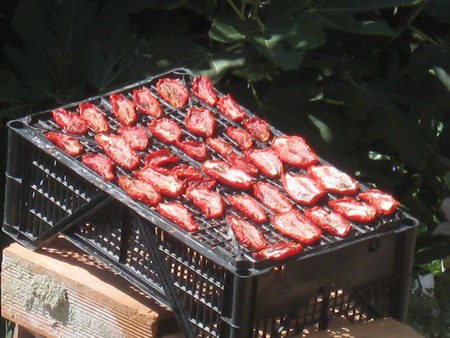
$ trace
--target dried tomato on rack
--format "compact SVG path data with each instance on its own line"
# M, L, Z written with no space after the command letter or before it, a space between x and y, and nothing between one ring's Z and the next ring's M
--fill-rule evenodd
M287 193L295 202L300 203L306 205L310 205L314 204L325 195L325 189L320 183L308 176L303 174L297 174L285 173L281 178L281 182L284 188Z
M132 198L136 200L151 206L157 205L161 200L161 196L159 192L155 188L152 184L137 178L131 178L124 176L120 176L117 181L118 185Z
M244 246L252 250L260 250L264 249L268 245L261 230L257 227L241 217L230 214L226 215L227 224L229 225L233 232L237 241Z
M324 208L319 206L315 206L305 211L305 216L314 224L328 233L340 237L344 237L348 234L351 229L350 223L340 214L327 210Z
M243 120L246 115L245 111L240 107L230 94L223 96L218 99L216 104L219 110L223 115L236 122Z
M328 204L334 211L341 214L346 218L352 221L366 223L374 221L377 217L377 212L376 208L364 202L357 200L352 197L344 197L337 199L328 201Z
M137 114L136 114L134 102L133 102L126 98L120 93L115 93L110 95L109 99L111 104L113 114L117 120L121 125L126 126L131 125L135 123L137 119Z
M282 192L270 183L262 182L255 183L253 188L254 196L270 209L277 213L284 213L289 211L293 208L292 204Z
M253 144L253 140L251 135L245 130L241 128L237 127L226 127L225 131L228 137L233 140L237 144L240 149L245 150L252 148Z
M255 138L261 142L265 142L269 140L270 139L272 134L271 133L268 123L262 119L258 117L250 117L243 120L243 125L246 130Z
M166 101L174 107L178 109L186 105L189 98L189 93L185 85L179 79L173 78L162 78L157 81L156 86L157 93Z
M178 202L166 202L164 203L159 203L157 206L157 211L163 216L167 218L174 223L186 231L191 232L198 230L198 225L195 220L191 212L182 204Z
M180 180L186 179L193 180L199 180L205 177L199 171L193 167L187 164L180 164L173 167L170 171L170 173Z
M330 165L316 165L308 168L308 173L315 179L322 184L326 191L339 194L352 194L356 193L359 189L358 182L351 177L347 174Z
M89 102L79 103L79 110L81 118L85 121L91 130L95 133L107 132L110 129L105 116L101 110L93 104Z
M43 135L49 140L49 141L53 143L66 153L71 156L78 156L84 150L84 146L75 138L62 133L49 131Z
M130 170L135 169L139 164L139 157L134 150L133 151L124 137L120 135L102 133L94 135L94 139L97 143L103 150L111 160L121 167L125 169Z
M230 144L223 140L219 138L209 138L206 140L206 144L210 147L224 159L227 161L231 161L236 155L233 148Z
M180 141L175 144L179 148L186 154L195 160L199 161L203 161L206 160L207 156L207 150L206 146L203 142L191 141Z
M280 242L275 244L270 245L263 249L259 251L254 253L253 256L259 259L282 260L292 256L298 253L303 249L303 245L297 242Z
M230 165L226 162L218 160L208 160L202 163L202 171L211 177L224 184L233 188L240 189L246 189L250 188L253 184L253 178L244 171L240 169L234 167Z
M215 128L215 124L216 122L214 117L211 111L205 108L193 107L192 108L188 108L185 117L185 125L188 131L196 135L205 137L209 137L213 136Z
M263 223L267 221L267 215L265 211L257 201L252 197L248 195L244 194L237 194L233 195L228 195L226 198L229 203L237 210L242 214L253 221L259 223Z
M148 88L144 87L133 90L133 100L138 111L146 115L150 116L154 118L160 118L163 113L158 100L155 98Z
M147 148L149 140L147 133L144 127L140 126L125 126L118 129L118 133L124 137L130 145L131 149L136 150L143 150Z
M217 180L213 179L214 178L203 176L203 174L200 178L196 177L190 177L186 178L185 182L187 187L201 187L209 190L213 190L217 185Z
M197 98L211 106L214 106L217 100L217 96L213 88L212 82L208 77L204 76L198 76L192 80L191 87L192 92Z
M298 136L276 136L272 142L272 146L276 151L283 162L288 164L294 167L301 168L306 168L314 164L318 161L318 157L315 153L304 140L304 139Z
M115 177L114 170L114 166L109 158L100 154L90 153L82 156L81 160L83 164L94 171L107 181L112 181Z
M309 245L315 242L320 239L322 233L319 228L309 222L309 220L304 216L296 209L292 209L285 213L272 215L271 220L271 225L280 233L305 245Z
M205 187L194 185L190 185L186 190L186 197L193 202L206 218L217 218L223 215L224 211L224 204L222 196L218 193L212 190Z
M181 137L182 133L181 129L176 122L168 118L161 118L156 120L152 120L148 126L148 128L151 132L154 137L163 142L170 144L175 144Z
M184 186L183 182L176 178L176 177L165 171L162 171L156 167L150 165L146 165L145 167L141 169L134 172L135 176L153 185L162 195L175 198L180 196L184 190Z
M85 134L88 130L88 125L80 115L75 113L71 113L62 108L60 109L56 109L52 111L52 117L55 123L66 132L73 134L80 135Z
M261 173L270 178L280 177L284 171L283 164L277 154L273 149L269 148L263 148L261 149L251 149L245 153L248 158L257 166Z
M144 162L151 165L155 167L160 167L169 164L174 164L179 162L180 158L173 154L171 152L169 148L162 148L157 150L156 150L149 153L144 156Z
M387 193L381 191L377 189L369 189L368 191L362 192L357 195L358 198L366 202L375 207L378 213L384 215L389 215L393 213L397 209L399 204L397 200L391 195Z
M230 160L229 161L230 164L236 168L240 169L244 171L248 174L252 176L255 176L259 174L258 166L257 168L248 158L241 156L235 155L237 156L232 156Z

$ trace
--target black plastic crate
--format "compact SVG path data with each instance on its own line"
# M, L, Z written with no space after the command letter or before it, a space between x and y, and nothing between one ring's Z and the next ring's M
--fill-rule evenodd
M139 288L175 312L184 334L205 337L284 337L302 332L307 327L324 328L330 317L343 315L351 320L360 321L387 316L405 320L417 221L399 210L394 216L381 218L373 224L352 224L352 232L344 239L325 234L318 243L306 247L298 256L279 262L254 259L250 251L238 246L223 220L206 220L196 213L201 229L190 235L162 217L152 209L131 199L113 183L107 182L82 165L79 160L66 155L46 140L42 131L54 128L48 111L9 123L9 139L5 211L3 230L19 242L35 250L50 241L59 233L64 233L69 240L106 263ZM188 71L181 69L120 89L121 94L129 95L133 88L146 86L154 92L154 83L159 77L172 76L182 79L188 85L194 76ZM165 114L178 121L183 121L183 111L164 106ZM211 107L217 118L219 132L229 125L235 125ZM105 95L88 100L105 110L110 109ZM266 226L265 235L272 244L284 238ZM178 153L188 164L199 165L182 153ZM87 139L85 144L94 152L99 150ZM204 105L191 96L189 104ZM162 145L155 140L151 145L156 149ZM73 109L78 104L71 104L66 109ZM272 132L277 136L280 132L272 128Z

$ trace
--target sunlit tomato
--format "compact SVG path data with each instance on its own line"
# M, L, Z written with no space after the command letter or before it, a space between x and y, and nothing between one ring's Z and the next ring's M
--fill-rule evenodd
M257 166L261 173L270 178L280 177L283 172L284 168L283 169L283 164L277 154L273 149L269 148L263 148L261 149L252 149L245 152L246 156Z
M272 146L278 154L280 158L283 162L295 167L300 168L306 168L316 163L318 160L317 156L304 140L304 139L298 136L276 136L272 142Z
M146 165L145 167L141 169L134 172L135 176L153 185L162 195L170 197L177 197L181 195L184 189L184 183L168 172L160 170L156 167L150 165Z
M351 194L356 193L359 189L358 182L351 177L347 174L330 165L315 165L308 168L308 173L315 179L322 184L325 190L333 193L344 194Z
M391 195L381 191L377 189L369 189L368 191L362 192L357 195L358 198L368 203L376 208L377 212L383 215L389 215L393 213L397 208L399 204L397 200Z
M243 120L243 125L244 127L253 137L262 142L264 142L268 141L271 137L271 132L268 123L262 119L258 117L250 117Z
M280 233L305 245L308 245L313 243L320 239L321 235L321 232L319 228L309 222L309 220L304 216L295 208L285 213L272 215L271 220L271 225Z
M188 108L185 117L185 126L191 133L205 137L209 137L213 136L215 128L215 124L216 122L214 117L211 111L205 108L194 107Z
M114 167L110 159L106 156L99 154L92 153L83 155L81 160L83 164L94 171L107 181L112 181L115 177L114 171Z
M168 118L161 118L156 120L152 120L148 126L148 128L151 132L154 137L163 142L170 144L175 144L181 137L182 133L181 129L176 122Z
M169 148L163 148L156 150L146 154L144 157L144 162L151 165L155 167L159 167L163 166L167 164L174 164L179 162L180 158L173 154L171 152Z
M209 138L206 140L206 144L210 147L218 154L224 159L227 161L232 161L232 160L236 155L232 146L228 143L220 138Z
M336 213L332 211L329 211L324 208L319 206L315 206L305 211L305 216L314 224L328 233L340 237L344 237L348 234L351 229L350 223L340 214Z
M331 200L328 203L332 210L343 215L346 218L352 221L358 222L362 222L366 223L374 221L377 217L377 213L376 208L364 202L357 200L352 197L342 197L342 198Z
M227 127L225 130L227 136L231 138L237 144L240 149L245 150L252 148L253 144L253 140L251 135L245 130L241 128L237 127Z
M140 126L125 126L118 129L118 133L126 139L130 146L134 150L143 150L147 148L149 140L147 133L144 127Z
M281 178L281 182L284 188L290 197L295 201L299 203L307 205L311 205L317 202L321 198L325 195L325 190L323 186L319 183L310 177L306 175L302 174L297 174L285 173Z
M157 81L156 86L157 93L166 101L170 104L175 108L180 108L186 105L189 98L189 94L187 89L185 85L178 79L172 78L162 78Z
M191 87L192 93L198 98L202 101L210 105L210 106L214 106L217 100L217 96L213 88L211 81L208 77L204 76L198 76L192 80Z
M154 118L160 118L163 112L160 106L159 102L153 95L148 88L144 87L133 90L133 98L135 105L139 112L146 115L150 116Z
M233 167L243 170L243 171L252 176L257 176L259 172L258 167L257 167L247 158L243 156L239 156L235 155L237 156L232 156L229 162Z
M198 225L195 220L191 212L182 204L178 202L166 202L164 203L159 203L157 206L157 211L163 216L167 218L180 227L188 232L192 232L198 230Z
M82 135L88 131L88 125L85 120L83 120L79 114L69 112L64 109L56 109L52 111L52 117L55 123L66 132L78 135Z
M125 138L119 135L102 133L101 134L97 134L93 137L97 143L103 150L111 160L124 169L131 170L135 168L139 165L139 157L134 150L132 150Z
M199 161L203 161L206 160L207 156L207 150L206 146L203 142L191 141L180 141L176 143L177 147L179 148L186 154L195 160Z
M250 188L253 184L253 178L245 172L230 165L226 162L217 160L209 160L202 163L202 171L213 178L222 183L228 186L238 189L246 189Z
M277 213L284 213L290 211L293 207L292 203L288 200L284 194L274 186L272 184L264 182L256 182L253 188L254 196L270 209Z
M268 244L264 237L262 231L256 226L241 217L230 214L226 216L227 223L231 228L234 234L237 241L244 246L252 250L261 250L265 248Z
M105 117L102 111L93 104L89 102L79 103L79 110L81 118L85 120L91 130L95 133L107 132L109 130L109 126Z
M303 248L302 244L295 242L280 242L268 246L265 248L253 254L255 258L261 259L278 260L282 260L292 256L300 252Z
M252 197L248 195L244 194L233 194L235 195L230 195L226 197L227 201L237 210L242 214L252 220L258 223L263 223L267 221L267 214L258 202Z
M221 195L218 193L205 187L192 185L186 189L186 197L192 201L195 205L202 213L206 218L216 218L222 216L224 211L224 203Z
M110 99L112 110L112 112L116 119L121 125L126 126L130 125L135 123L137 119L137 115L135 109L134 103L126 98L122 94L116 93L110 95Z
M245 116L245 111L240 107L230 94L218 98L217 103L216 103L219 110L223 115L227 117L233 121L241 121L246 115Z
M69 136L65 134L57 132L51 132L51 131L44 134L44 135L49 141L53 143L66 153L71 156L78 156L84 150L84 146L75 138Z
M180 164L173 167L170 171L170 173L180 180L188 179L191 180L200 180L205 177L201 174L202 173L193 167L187 164Z
M153 206L157 205L161 200L161 196L159 192L158 192L153 185L137 178L131 178L123 176L118 178L117 182L119 185L130 197L148 205Z

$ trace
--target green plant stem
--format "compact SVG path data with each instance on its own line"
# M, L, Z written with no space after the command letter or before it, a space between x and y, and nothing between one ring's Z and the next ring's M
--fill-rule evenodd
M243 20L245 19L243 14L237 7L232 0L227 0L228 3L236 14L237 14L240 19Z

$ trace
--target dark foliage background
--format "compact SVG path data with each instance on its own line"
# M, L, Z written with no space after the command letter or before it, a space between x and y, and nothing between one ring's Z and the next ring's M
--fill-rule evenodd
M0 4L0 74L1 162L4 167L6 149L5 124L8 120L99 94L178 66L186 67L211 77L219 89L233 94L239 102L287 133L301 134L307 139L320 156L365 182L395 195L406 209L421 221L416 257L416 267L438 273L435 263L450 255L450 236L432 235L437 225L445 220L440 209L441 200L449 196L450 172L450 0L264 0L41 0L2 0Z

